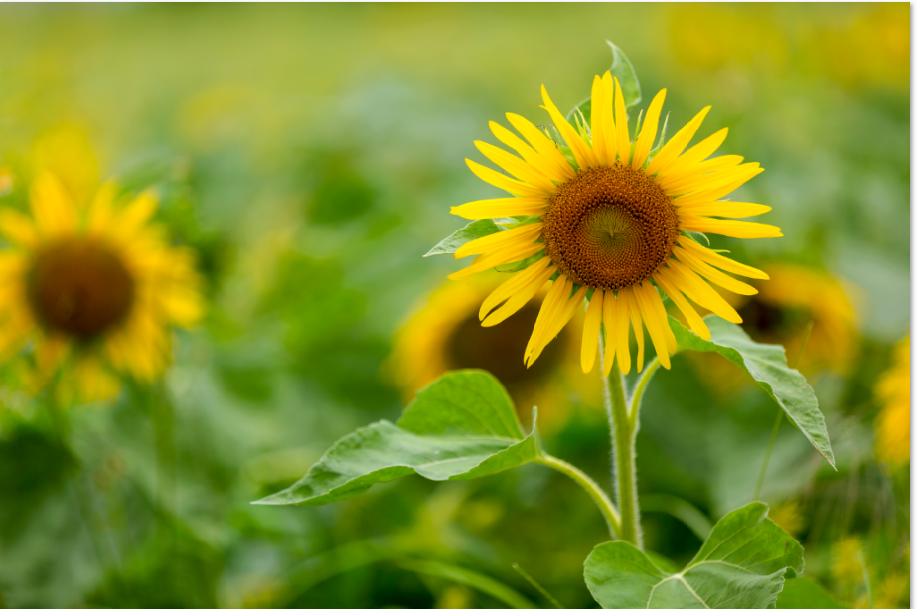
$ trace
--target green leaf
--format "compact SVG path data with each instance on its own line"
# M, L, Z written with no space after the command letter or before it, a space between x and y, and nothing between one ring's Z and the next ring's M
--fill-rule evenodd
M440 242L424 255L424 257L443 254L454 254L460 247L469 242L474 240L497 232L504 229L499 225L489 218L482 220L477 220L454 232Z
M835 462L824 418L818 407L818 401L813 389L799 372L788 367L783 346L756 343L737 325L711 315L704 319L711 333L711 339L706 341L687 329L677 320L670 317L669 322L678 343L678 349L718 353L747 372L766 393L774 399L815 448L835 468Z
M624 98L626 107L629 108L641 102L642 98L642 93L640 84L632 64L622 50L611 42L606 40L612 52L613 60L610 70L612 75L619 80Z
M447 374L420 392L397 425L387 421L381 421L357 430L341 439L292 487L253 503L265 505L322 505L346 499L365 492L374 484L387 482L415 473L433 481L469 479L493 474L531 462L540 454L540 447L535 432L525 436L507 392L492 375L482 371L461 371Z
M476 370L463 370L448 373L432 384L419 391L414 401L404 411L398 423L399 427L417 434L430 435L439 435L443 434L499 437L521 441L525 435L511 399L503 386L489 373Z
M815 583L807 579L800 578L788 580L785 584L784 588L778 599L778 609L847 609L830 598L830 596Z
M607 542L596 547L585 562L585 577L587 585L596 601L605 609L712 609L774 609L786 578L801 574L803 569L802 546L766 517L768 507L762 503L752 503L726 515L718 522L694 559L679 573L669 573L658 568L646 554L627 542L619 541Z

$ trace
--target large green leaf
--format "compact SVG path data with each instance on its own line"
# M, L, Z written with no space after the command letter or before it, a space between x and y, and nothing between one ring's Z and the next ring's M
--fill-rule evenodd
M677 340L679 351L686 350L718 353L746 371L766 393L777 402L796 427L800 429L819 453L834 467L835 463L824 418L818 407L818 401L813 389L799 372L788 367L783 346L756 343L737 325L714 316L709 316L704 319L711 333L711 338L708 342L687 329L677 320L670 317L669 322Z
M762 503L752 503L726 515L718 522L694 559L679 573L668 573L657 567L647 555L628 542L614 541L598 545L585 561L585 580L594 598L606 609L774 609L786 578L801 574L804 566L801 545L766 517L768 507Z
M408 407L397 425L387 421L381 421L357 430L341 439L293 486L254 503L265 505L322 505L346 499L362 493L375 484L387 482L415 473L432 480L454 480L481 477L516 467L534 460L540 452L536 434L525 435L508 394L494 377L484 371L461 371L447 374L417 394L416 400Z
M777 609L847 609L840 605L830 598L827 593L811 580L800 578L787 581L777 603Z
M460 247L469 242L474 240L497 232L504 228L490 219L474 221L445 238L424 255L424 257L445 254L454 254Z

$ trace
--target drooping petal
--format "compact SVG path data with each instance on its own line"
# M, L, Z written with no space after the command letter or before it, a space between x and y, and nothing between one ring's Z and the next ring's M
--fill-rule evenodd
M494 290L483 302L479 311L479 319L482 320L495 308L506 300L512 297L527 287L540 275L547 269L551 262L549 258L545 257L535 263L531 266L521 271L514 274L513 277L503 283Z
M583 328L583 335L581 353L581 364L584 373L589 373L593 367L595 359L603 313L603 298L604 292L601 288L594 291L588 305L586 316Z
M708 265L704 262L687 251L681 248L676 248L676 254L681 261L686 264L689 268L709 281L735 293L745 295L753 295L758 293L757 289L743 282L737 280Z
M689 326L697 335L706 340L709 340L711 336L708 328L700 316L683 295L663 274L658 274L653 278L685 316Z

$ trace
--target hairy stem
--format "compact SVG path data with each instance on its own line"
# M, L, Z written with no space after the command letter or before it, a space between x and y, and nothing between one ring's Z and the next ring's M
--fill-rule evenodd
M541 454L535 461L562 473L574 480L592 497L602 513L605 519L612 537L616 539L622 538L621 527L621 518L617 510L601 487L581 470L566 462L546 454Z
M630 415L624 388L624 380L616 361L614 362L609 376L604 378L606 406L613 440L615 487L621 515L621 540L632 542L637 548L642 549L642 532L640 520L637 486L635 438L635 428L631 424Z
M635 436L639 428L639 414L643 396L647 386L655 373L661 365L659 359L655 357L651 363L647 366L639 379L634 391L631 402L629 422Z

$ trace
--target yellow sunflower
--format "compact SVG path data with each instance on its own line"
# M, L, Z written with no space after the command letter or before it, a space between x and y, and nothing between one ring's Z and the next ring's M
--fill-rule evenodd
M64 368L73 373L68 388L80 399L92 401L110 398L119 390L118 374L126 374L146 383L160 375L169 363L171 351L170 325L188 326L202 315L201 281L190 249L169 246L162 228L148 223L158 204L152 192L142 193L122 209L114 204L116 189L110 184L103 186L84 210L77 206L63 184L50 173L43 173L33 184L30 200L31 216L11 209L0 210L0 233L13 247L0 251L0 358L7 359L32 344L38 384L44 384Z
M677 347L659 290L665 293L684 314L692 331L707 339L710 331L687 299L734 323L742 322L738 314L705 280L737 293L754 294L756 289L722 272L766 280L766 273L730 259L696 242L688 232L706 232L741 238L782 236L777 227L734 220L770 211L768 206L719 200L762 171L757 163L742 164L742 157L731 155L708 158L725 139L726 128L685 150L710 108L705 108L656 152L653 148L666 90L662 90L652 101L638 136L632 142L620 83L607 72L593 81L590 126L578 120L578 129L567 123L542 86L544 106L569 149L570 159L531 122L516 114L507 114L507 119L527 141L494 122L489 123L496 137L522 157L480 141L475 144L483 154L517 180L467 159L468 166L482 180L510 192L514 197L477 201L453 208L451 213L469 219L527 218L522 221L502 224L506 228L463 245L454 257L479 255L469 267L450 276L455 280L502 265L533 258L538 260L498 287L483 303L479 313L484 326L494 326L522 308L546 282L553 281L539 312L523 360L530 366L585 300L589 299L583 334L581 362L584 373L592 369L603 321L607 338L603 374L609 374L615 356L623 373L630 371L629 331L632 324L638 346L637 371L643 369L645 324L661 364L667 368Z
M895 346L892 366L881 378L876 388L876 395L884 403L876 420L876 450L880 460L895 465L903 464L909 462L910 452L910 339L908 335Z

